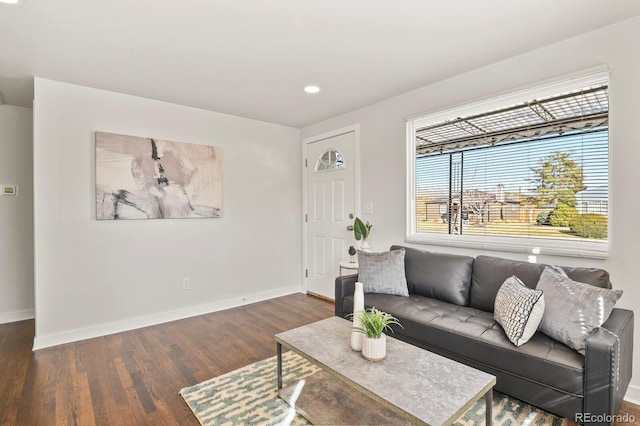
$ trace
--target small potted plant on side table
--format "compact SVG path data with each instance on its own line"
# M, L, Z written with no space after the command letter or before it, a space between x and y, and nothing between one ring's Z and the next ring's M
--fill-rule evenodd
M363 251L370 251L371 247L368 241L369 236L371 231L372 226L367 220L366 224L358 217L356 217L353 225L354 235L355 239L360 242L360 249Z
M355 314L361 325L358 327L353 327L353 331L359 332L364 334L362 348L362 353L363 357L370 361L381 361L386 355L386 336L383 332L388 330L394 332L390 326L394 324L402 327L398 320L392 315L372 307L362 312Z

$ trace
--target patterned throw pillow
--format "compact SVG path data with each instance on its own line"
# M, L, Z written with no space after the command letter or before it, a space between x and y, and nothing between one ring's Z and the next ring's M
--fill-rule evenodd
M358 281L362 282L364 293L379 293L409 297L408 288L405 273L405 249L400 249L387 252L377 253L358 251L359 274Z
M522 281L515 276L512 276L503 283L496 296L494 310L494 318L503 328L508 338L514 345L519 346L525 343L534 335L543 316L545 305L544 296L542 291L528 288Z
M622 296L622 291L601 288L572 280L561 269L546 267L541 275L536 288L544 291L547 301L546 311L540 324L540 331L574 349L584 355L586 346L586 340L593 330L599 327L607 320L617 301Z

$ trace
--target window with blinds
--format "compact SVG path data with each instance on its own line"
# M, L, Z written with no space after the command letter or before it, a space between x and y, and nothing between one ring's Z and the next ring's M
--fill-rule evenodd
M598 72L514 94L450 111L408 120L408 219L407 240L413 242L573 256L606 257L608 253L609 207L608 114L609 113L607 73Z

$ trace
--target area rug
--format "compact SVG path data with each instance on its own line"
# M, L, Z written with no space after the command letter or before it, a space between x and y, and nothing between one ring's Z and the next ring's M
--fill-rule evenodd
M272 357L190 387L182 389L180 393L196 417L203 426L225 425L307 425L307 421L277 396L277 364L276 357ZM493 412L495 425L506 426L524 425L539 426L547 425L558 426L565 424L562 419L529 405L494 391ZM283 356L283 383L287 385L317 372L318 368L292 352L285 352ZM457 426L484 425L485 416L485 404L483 397L453 424Z

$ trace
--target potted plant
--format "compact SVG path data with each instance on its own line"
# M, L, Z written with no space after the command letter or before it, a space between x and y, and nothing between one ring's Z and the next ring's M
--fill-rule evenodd
M370 246L367 240L370 234L372 226L367 220L366 224L358 217L356 217L354 223L353 229L354 231L354 235L356 240L361 242L360 246L361 250L365 251L370 249Z
M359 326L351 328L352 330L363 334L362 354L365 359L372 361L381 361L386 356L386 335L383 333L388 330L394 332L390 326L394 324L402 327L398 320L392 315L372 307L364 311L355 314L356 319L359 320Z

